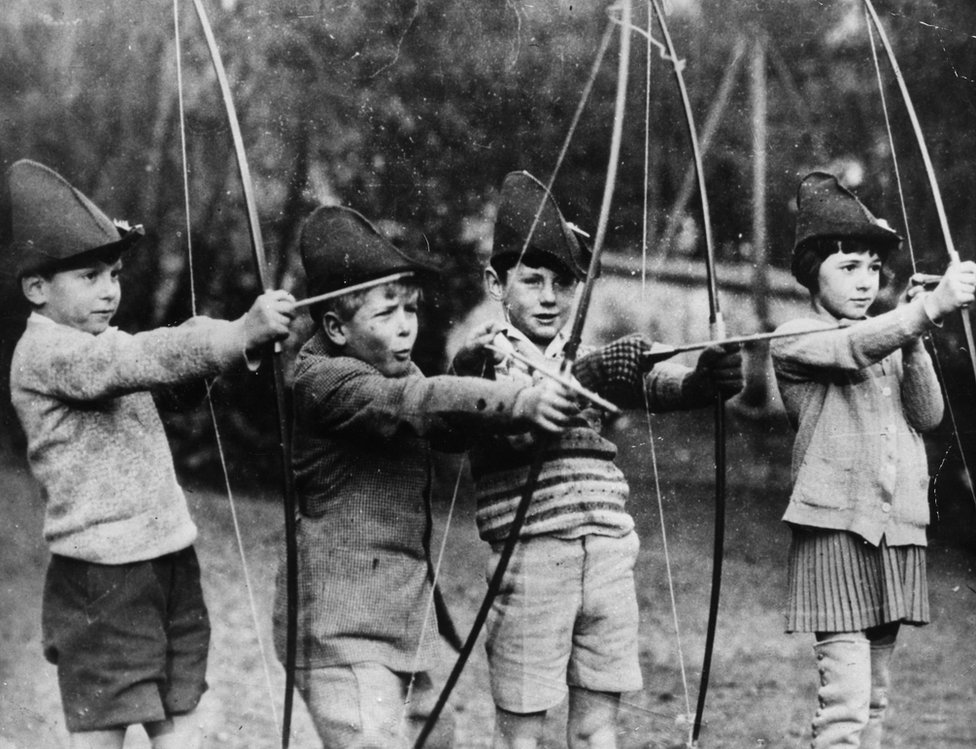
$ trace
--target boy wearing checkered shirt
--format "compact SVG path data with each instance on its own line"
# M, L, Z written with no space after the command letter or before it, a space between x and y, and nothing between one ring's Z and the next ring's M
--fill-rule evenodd
M487 623L487 646L492 693L496 707L494 749L531 749L540 741L547 712L569 694L568 745L606 749L615 746L615 728L621 692L641 689L637 638L638 610L633 571L639 545L632 518L626 510L628 483L615 463L616 447L601 434L605 412L587 406L547 450L535 491L510 566ZM489 295L504 306L505 324L490 323L475 330L454 361L455 371L505 382L532 380L509 360L487 352L483 346L509 347L543 367L558 369L566 339L563 333L586 262L585 249L543 185L524 171L506 176L494 231L492 255L485 273ZM667 361L644 373L640 358L651 346L639 336L626 337L595 351L583 350L572 371L581 384L625 408L644 408L646 400L654 411L700 408L713 403L717 393L729 398L741 388L740 354L713 347L702 353L695 370ZM507 538L535 448L535 435L525 434L482 441L469 450L478 503L476 517L480 536L491 545L489 577Z

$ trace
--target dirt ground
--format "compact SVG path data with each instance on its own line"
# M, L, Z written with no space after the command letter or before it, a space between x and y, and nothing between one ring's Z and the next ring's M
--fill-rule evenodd
M779 520L787 492L790 436L783 422L751 422L733 417L729 439L729 516L721 610L701 748L806 747L817 681L809 636L787 636L781 631L788 535ZM654 430L688 693L685 697L669 595L646 424L640 417L618 423L616 438L621 447L620 461L632 484L631 506L643 544L638 568L642 625L643 691L625 695L619 742L622 749L682 747L687 735L686 712L695 705L708 604L712 535L711 428L707 415L654 417ZM236 504L257 613L255 628L225 495L191 488L188 495L201 532L198 544L215 634L209 672L214 702L209 746L230 749L270 749L277 746L283 671L269 651L263 659L257 637L270 652L270 609L282 513L277 503L247 490L244 481L235 476ZM946 542L938 523L933 529L929 563L933 624L902 633L896 657L888 749L976 747L976 576L972 554ZM0 749L54 749L67 746L54 670L41 656L39 603L47 553L40 538L41 504L24 466L9 463L0 469L4 519L0 564ZM484 591L484 546L476 537L470 504L464 494L450 526L443 576L445 593L462 633L469 627ZM479 646L462 677L435 744L470 749L489 748L492 715L483 650ZM293 748L318 747L303 705L296 699ZM564 708L550 716L547 746L564 746ZM448 462L441 480L449 496L457 468ZM446 648L442 666L433 677L441 685L453 660ZM126 747L149 746L140 731L132 730ZM438 531L444 530L446 499L437 513Z

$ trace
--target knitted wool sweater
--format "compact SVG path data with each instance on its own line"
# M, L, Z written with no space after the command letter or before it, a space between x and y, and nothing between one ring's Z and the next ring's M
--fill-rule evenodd
M562 538L577 538L589 534L621 536L633 530L634 520L625 508L629 493L628 482L615 462L616 446L601 434L606 414L600 409L589 406L565 432L548 442L540 474L520 537L550 535ZM477 442L469 452L477 499L476 521L481 538L491 543L502 543L509 534L533 455L534 435L526 434L511 437L493 436ZM622 407L643 407L646 400L652 412L703 407L712 401L688 386L693 370L680 364L665 362L657 365L644 377L635 372L631 382L615 385L614 397ZM531 358L540 359L540 352L519 330L511 327L504 332L516 350ZM505 361L486 374L502 381L531 380L530 376ZM556 368L561 361L565 338L559 335L541 355ZM610 395L598 382L586 383L601 395ZM602 349L583 348L580 355L599 356ZM630 391L621 401L621 390Z
M154 558L190 546L197 535L176 477L171 452L150 389L216 374L243 359L243 321L229 322L197 317L179 326L130 335L111 327L97 336L57 323L42 315L32 314L13 354L11 373L11 398L26 435L28 459L35 478L40 482L46 506L43 532L52 553L102 564L118 564Z
M296 361L294 392L295 438L293 462L296 491L304 510L297 527L299 628L297 661L300 668L326 667L368 661L380 663L399 673L428 669L437 661L439 646L436 626L425 627L425 607L431 599L432 576L429 559L430 519L431 448L457 449L486 430L522 431L526 423L514 417L514 405L524 384L493 383L473 378L426 377L415 367L404 377L386 377L373 366L354 357L330 355L321 330L304 345ZM285 568L280 565L273 617L275 647L284 662L286 615Z

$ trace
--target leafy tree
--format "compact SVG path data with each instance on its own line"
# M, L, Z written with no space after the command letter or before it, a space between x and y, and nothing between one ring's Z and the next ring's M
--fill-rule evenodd
M428 372L443 368L443 334L481 298L480 264L485 260L498 186L507 172L521 168L548 180L611 14L600 0L488 3L451 0L345 0L227 0L209 11L228 71L257 189L262 226L275 280L302 293L304 284L295 246L303 217L321 201L350 205L375 222L398 244L443 266L442 280L428 293L428 313L418 356ZM165 1L134 3L117 0L7 0L0 30L0 166L30 156L56 168L113 215L147 225L147 240L128 262L125 300L117 323L136 330L179 321L190 315L190 243L198 309L205 314L237 316L258 290L225 115L192 4L180 1L184 120L180 122L172 3ZM669 20L701 127L738 40L763 41L769 53L769 202L771 263L786 266L792 243L792 200L800 174L820 166L862 175L856 189L871 206L900 226L898 199L866 27L860 2L674 0ZM877 0L924 124L959 247L971 258L976 218L968 205L976 177L966 156L974 151L971 29L976 27L976 5L928 0ZM691 157L671 70L656 52L646 60L643 37L634 33L624 139L609 250L638 253L644 218L645 78L650 64L650 223L657 234L666 225ZM751 236L752 124L745 73L741 73L705 164L717 240L723 256L733 260ZM592 231L603 187L616 81L616 45L611 45L554 187L568 218ZM232 456L259 475L273 475L274 437L264 382L230 378L217 391ZM890 71L882 58L882 70L920 264L936 271L946 262L928 189ZM215 466L212 442L196 438L206 416L195 414L172 421L180 461L203 472ZM4 294L5 351L16 337L23 313L14 292ZM189 221L184 217L182 132L186 133ZM647 5L635 2L635 25L647 27ZM965 380L963 362L952 360L950 378Z

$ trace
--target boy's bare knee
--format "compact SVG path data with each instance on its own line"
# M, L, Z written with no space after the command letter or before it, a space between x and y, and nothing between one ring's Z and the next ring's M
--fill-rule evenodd
M523 714L510 712L496 707L495 727L492 745L493 749L535 749L541 740L546 716L546 711Z
M620 694L595 692L579 688L571 688L567 734L568 749L616 749L616 726Z
M571 725L568 730L567 742L569 749L616 749L616 732L614 726L602 725L591 725L575 726Z
M69 733L69 749L122 749L125 736L125 728L118 729L77 732Z
M144 727L151 740L151 749L198 749L212 742L204 740L214 737L217 725L217 701L210 692L205 692L194 709L186 713L172 716L166 720L148 724Z

